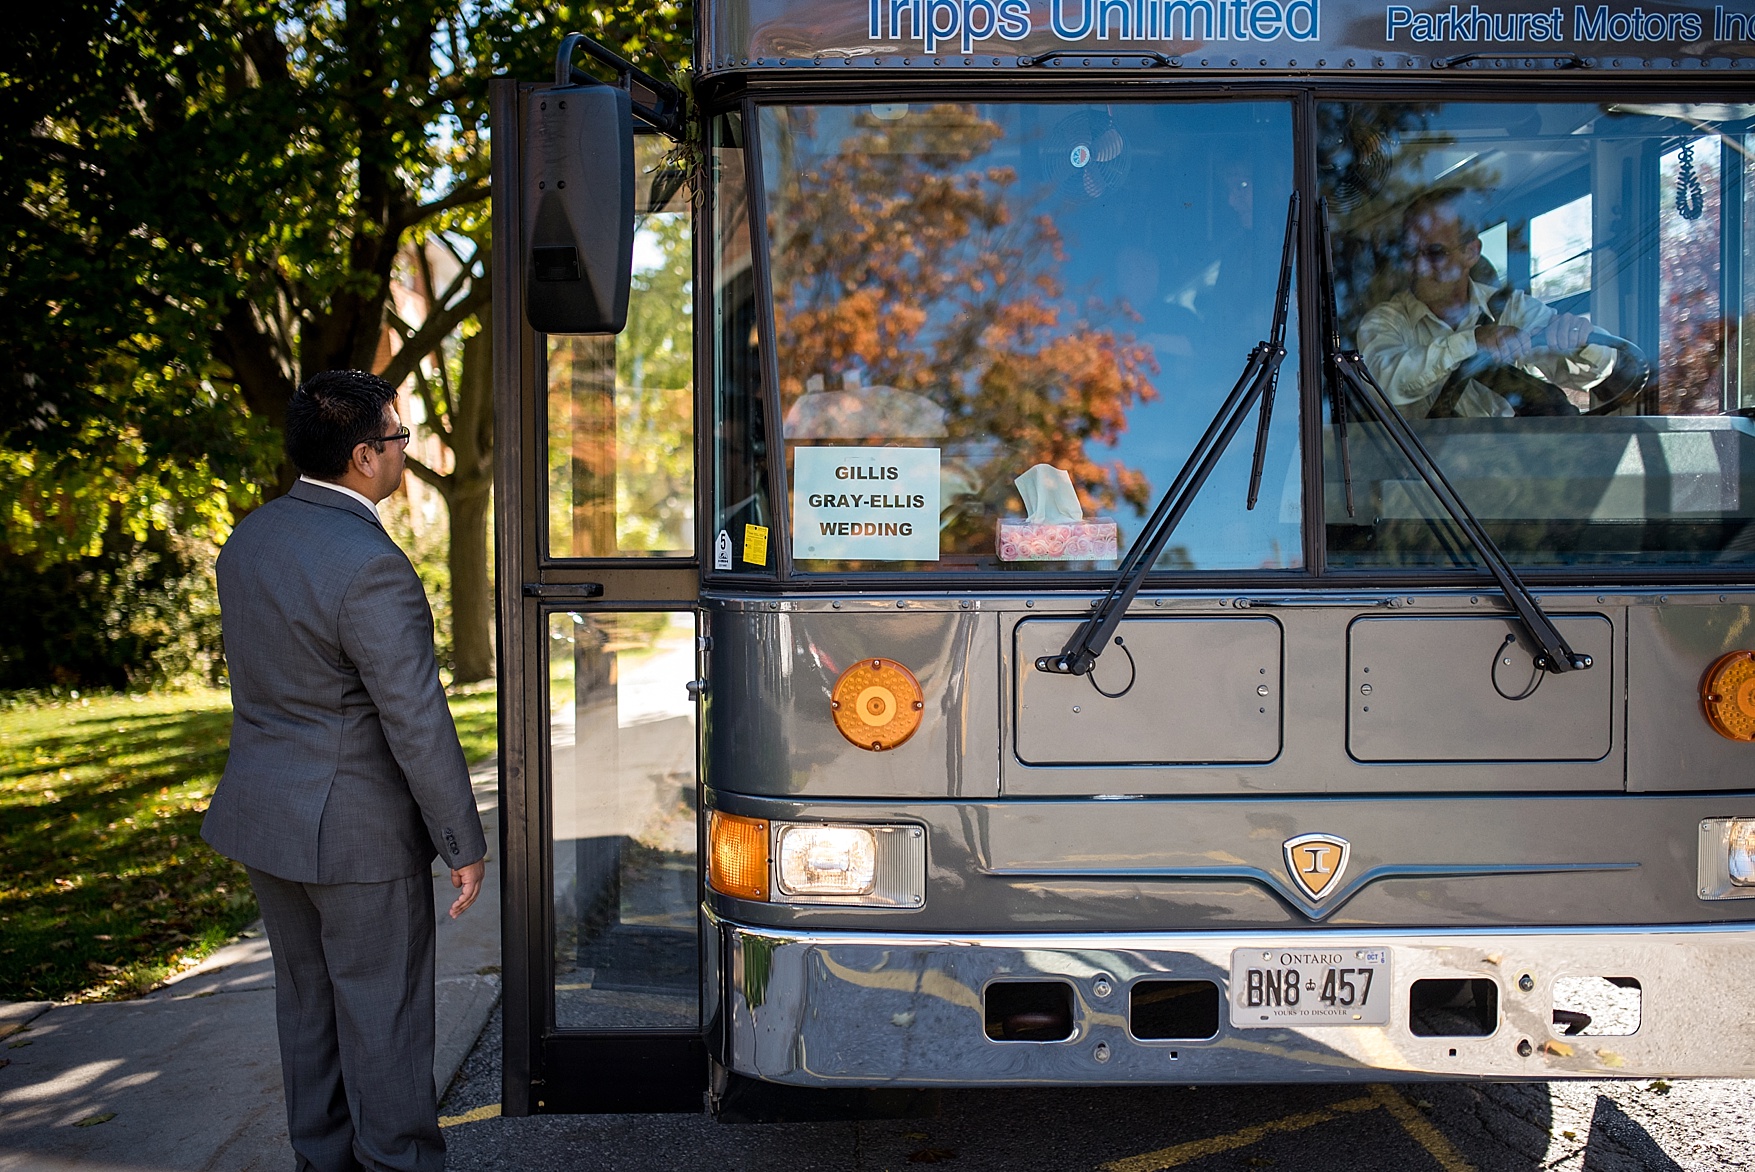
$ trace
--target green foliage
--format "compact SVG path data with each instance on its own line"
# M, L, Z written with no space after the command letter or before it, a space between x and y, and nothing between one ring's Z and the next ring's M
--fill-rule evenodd
M688 3L588 5L461 0L64 0L25 20L0 46L0 313L0 522L5 574L91 562L80 574L103 576L123 545L224 540L235 517L291 481L277 434L289 392L307 374L336 367L374 368L398 383L487 305L491 243L486 205L489 147L487 80L496 75L546 79L561 35L577 27L646 66L687 60L693 13ZM441 241L461 266L419 322L401 322L392 310L390 279L408 247ZM114 598L91 593L80 639L104 629ZM400 334L401 347L385 361L385 330ZM59 653L37 647L25 660L52 663Z
M0 697L0 858L0 999L114 999L136 996L203 958L257 917L256 905L243 868L215 854L199 837L200 823L224 765L232 718L226 692L198 691L139 696ZM469 761L491 758L496 748L496 695L479 689L451 699L452 711Z
M97 549L82 556L44 562L0 548L0 594L8 603L0 612L0 690L52 685L85 689L137 690L172 680L215 681L221 673L219 615L211 568L217 549L208 541L154 528L137 537L113 525L98 536Z

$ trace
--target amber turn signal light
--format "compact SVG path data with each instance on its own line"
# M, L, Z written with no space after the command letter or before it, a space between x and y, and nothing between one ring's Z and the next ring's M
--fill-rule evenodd
M858 661L841 674L831 691L831 710L836 727L848 741L861 748L874 751L893 749L908 740L920 726L924 707L923 691L915 677L906 667L892 660L876 657Z
M1702 680L1701 695L1705 717L1714 730L1727 738L1744 742L1755 741L1755 651L1739 650L1722 656L1709 667Z
M709 882L714 889L726 895L749 900L766 901L769 897L770 852L769 841L769 825L766 820L737 816L715 810L710 813L708 830L709 846Z

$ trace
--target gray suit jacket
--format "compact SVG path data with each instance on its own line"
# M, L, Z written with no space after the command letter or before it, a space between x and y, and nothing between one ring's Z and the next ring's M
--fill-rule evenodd
M414 568L366 506L336 491L300 483L244 518L219 554L217 576L235 717L228 762L203 824L202 835L221 854L286 880L327 884L388 881L425 871L436 854L453 869L485 857L485 843L463 756L437 674L431 612Z

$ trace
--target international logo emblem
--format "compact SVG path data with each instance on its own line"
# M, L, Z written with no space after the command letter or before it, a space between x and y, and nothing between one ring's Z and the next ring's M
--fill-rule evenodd
M1350 845L1345 839L1327 833L1312 833L1291 838L1284 842L1283 849L1288 871L1297 886L1312 900L1321 900L1336 889L1349 861Z

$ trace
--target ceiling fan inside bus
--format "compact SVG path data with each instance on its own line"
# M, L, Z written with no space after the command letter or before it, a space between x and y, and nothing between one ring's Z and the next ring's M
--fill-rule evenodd
M1048 178L1062 191L1095 199L1117 189L1126 181L1131 169L1131 156L1108 108L1079 110L1062 119L1048 132L1040 149L1043 166Z

